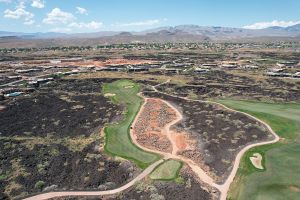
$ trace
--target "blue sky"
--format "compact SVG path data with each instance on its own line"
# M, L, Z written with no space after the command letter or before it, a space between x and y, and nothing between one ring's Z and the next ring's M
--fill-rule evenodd
M205 26L216 26L243 27L256 29L271 26L289 26L300 22L300 0L0 0L0 31L7 31L38 32L46 32L50 31L61 32L91 32L112 30L113 31L138 31L163 26L170 26L186 24L193 24Z

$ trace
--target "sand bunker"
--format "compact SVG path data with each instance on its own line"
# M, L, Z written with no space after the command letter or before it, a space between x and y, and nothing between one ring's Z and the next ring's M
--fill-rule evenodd
M300 192L300 188L295 185L290 185L292 186L288 186L290 187L288 188L294 192Z
M254 153L252 157L250 157L250 160L255 168L260 169L264 169L264 167L262 165L262 155L259 153Z
M111 97L117 95L113 93L107 93L103 95L106 97Z

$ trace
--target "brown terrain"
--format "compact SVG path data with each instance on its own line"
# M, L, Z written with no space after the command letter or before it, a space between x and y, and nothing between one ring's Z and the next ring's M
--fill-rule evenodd
M95 61L91 60L76 62L63 62L59 65L63 66L74 65L83 67L88 66L104 67L112 65L117 65L115 66L122 65L136 65L143 64L147 63L148 64L152 63L152 61L146 60L138 60L120 59L107 59L109 60L101 61Z
M171 108L164 104L161 100L157 99L146 99L146 103L143 110L140 115L133 129L133 133L139 143L140 144L150 149L153 149L170 153L172 152L172 146L164 129L165 126L176 118L176 114Z
M133 130L133 133L138 143L150 149L161 151L175 155L188 150L192 151L196 154L192 149L196 149L196 142L191 139L188 134L174 130L168 132L168 124L176 119L177 114L174 109L167 105L167 103L160 99L151 98L147 99L142 111L138 118Z
M76 60L71 60L66 59L61 61L61 63L54 64L57 66L62 67L74 66L81 67L86 67L90 66L99 67L114 66L127 65L131 65L150 64L154 62L150 60L146 60L140 59L134 60L119 58L113 58L113 59L93 60L80 60L82 59ZM49 60L28 60L23 62L25 63L23 64L38 65L42 65L40 64L47 65L51 64L52 65Z

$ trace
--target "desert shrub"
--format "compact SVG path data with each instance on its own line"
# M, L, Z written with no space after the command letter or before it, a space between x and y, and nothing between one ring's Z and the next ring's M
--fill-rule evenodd
M252 127L254 125L250 123L247 124L243 127L247 129Z
M209 119L205 120L205 121L207 125L211 125L213 122L213 120L210 120Z
M153 200L165 200L165 197L162 195L156 193L152 193L150 196L150 199Z
M257 124L255 124L254 127L255 127L260 130L260 131L265 132L267 131L265 127L261 125Z
M230 129L230 127L226 127L221 129L224 131L226 131Z
M216 117L219 118L224 118L224 114L216 114Z
M49 153L50 153L51 156L58 156L59 154L59 150L56 148L52 148Z
M42 190L45 185L45 182L43 181L38 181L37 183L36 181L35 188L35 189Z
M186 182L186 186L185 187L187 188L191 188L192 187L191 180L189 177L188 180Z
M235 126L239 126L244 124L242 121L238 120L232 120L232 122Z
M37 165L38 171L38 172L42 174L46 172L46 168L49 166L49 162L47 161L43 162L45 163L40 163Z
M1 174L0 177L0 181L7 179L7 176L5 174Z

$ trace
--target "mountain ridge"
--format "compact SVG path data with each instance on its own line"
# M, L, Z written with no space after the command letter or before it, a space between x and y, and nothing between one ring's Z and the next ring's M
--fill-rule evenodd
M115 36L119 35L123 37L126 32L126 36L145 36L151 33L151 34L156 33L161 35L163 33L175 35L185 33L188 35L202 35L203 37L207 37L211 39L234 39L238 38L251 37L296 37L300 35L300 24L295 25L287 27L280 27L276 26L263 29L252 29L238 28L215 26L202 26L190 24L188 25L168 26L155 28L142 31L138 32L120 31L103 31L88 33L70 33L48 32L26 33L18 32L0 31L0 37L14 36L23 39L40 39L63 38L95 38L111 36Z
M0 31L0 48L18 48L22 47L27 48L34 48L60 46L92 46L96 44L98 45L128 43L183 43L206 42L208 41L213 42L228 42L232 41L241 42L280 42L284 41L295 42L300 42L300 24L284 28L282 27L271 27L264 29L255 30L249 29L214 26L185 25L161 27L138 32L118 31L105 31L90 33L74 33L70 34L53 32L41 33L24 33Z

